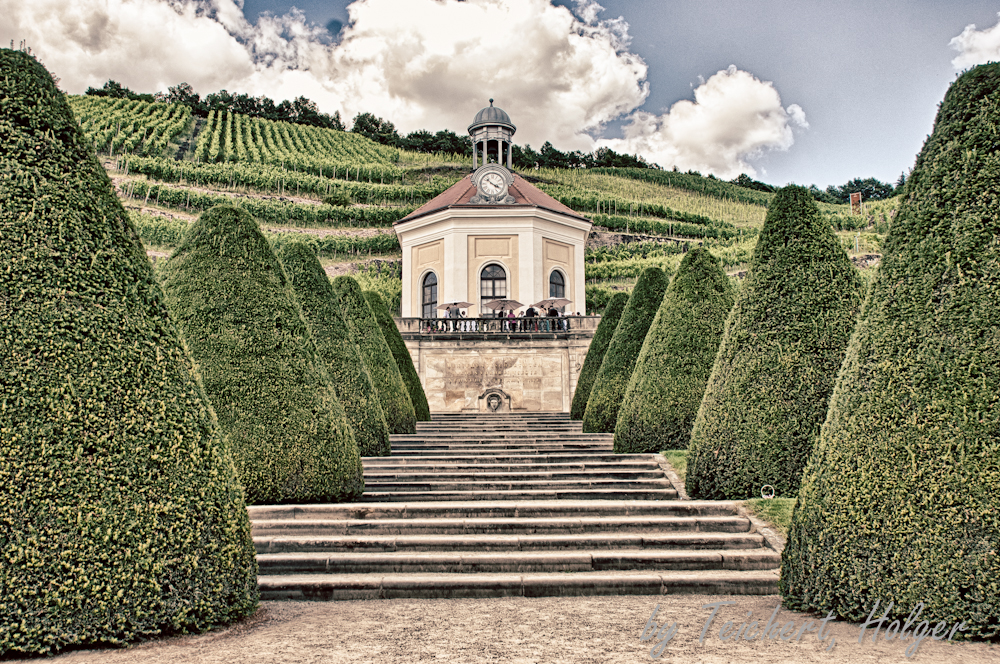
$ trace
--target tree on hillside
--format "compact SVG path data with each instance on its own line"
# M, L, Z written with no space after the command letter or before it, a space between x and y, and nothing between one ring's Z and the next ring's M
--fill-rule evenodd
M333 288L345 320L352 333L352 337L359 346L374 383L377 387L390 433L406 434L415 432L416 414L406 386L385 337L356 281L351 276L341 276L334 279Z
M734 290L718 259L703 247L696 247L686 254L669 286L647 334L625 394L615 429L614 450L619 453L658 452L665 449L686 449L690 440L691 429L703 396L721 340L725 322L734 301Z
M841 369L815 450L806 467L784 554L779 587L790 609L829 611L849 620L863 620L880 599L877 616L905 620L912 609L923 602L923 619L965 625L965 636L996 640L1000 632L1000 492L1000 306L1000 218L996 202L1000 197L1000 63L971 68L953 83L938 110L934 130L918 156L884 247L884 255Z
M777 496L793 496L798 491L801 472L826 413L826 406L862 301L862 280L805 187L789 186L778 191L770 205L752 259L749 272L726 323L725 332L692 430L686 485L691 496L704 499L745 499L759 495L762 485L772 485Z
M570 417L575 420L583 419L594 382L602 364L607 348L610 343L629 298L629 294L625 292L619 292L614 294L608 302L591 342L578 378L572 402Z
M861 193L863 201L885 200L895 195L895 187L891 184L879 181L875 178L856 178L839 187L830 185L825 191L840 203L845 204L850 203L850 194L855 193Z
M401 140L397 132L393 123L378 117L370 113L365 112L357 114L353 121L352 127L350 131L364 136L376 142L393 147L399 146Z
M0 262L5 268L0 284L0 531L0 656L49 654L81 645L116 644L178 631L201 631L253 614L258 603L257 570L248 517L230 453L164 301L135 230L63 95L45 68L27 53L0 49L0 76L5 81L0 109L0 127L4 127L4 177L0 179Z
M431 417L427 400L414 365L413 360L397 327L382 297L375 291L364 291L364 296L383 334L395 360L413 405L417 421L430 421Z
M746 174L744 173L729 182L743 188L766 192L775 192L776 188L763 182L752 179Z
M223 431L232 448L236 466L250 504L347 501L360 496L364 487L361 463L355 439L285 273L254 220L242 209L219 206L206 211L188 230L181 244L159 272L168 304L200 369L206 390L216 410Z
M276 253L292 285L306 321L309 325L320 357L326 363L326 369L350 424L359 453L363 456L387 456L390 452L389 431L376 387L373 383L358 346L353 342L349 328L344 320L329 280L312 247L303 238L296 241L281 243Z
M84 95L103 97L144 101L151 102L155 101L154 95L134 92L127 87L116 81L110 79L100 88L87 87Z
M651 267L644 270L633 289L604 357L594 382L583 419L583 431L589 432L613 433L623 398L650 325L661 303L668 284L668 277L660 268Z

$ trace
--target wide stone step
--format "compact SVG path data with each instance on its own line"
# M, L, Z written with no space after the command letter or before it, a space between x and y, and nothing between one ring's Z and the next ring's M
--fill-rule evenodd
M569 535L413 535L302 537L253 537L257 553L329 552L369 552L373 553L427 551L453 552L464 551L478 552L612 550L638 550L651 549L672 551L677 550L759 550L765 545L762 535L753 533L629 533L612 532Z
M529 482L553 480L584 482L603 480L662 480L662 471L658 468L636 469L564 470L548 470L533 472L516 469L497 472L494 466L488 471L483 470L450 472L430 469L418 470L403 466L388 471L382 467L365 471L364 476L366 483L403 482L511 482L518 481Z
M678 496L675 489L575 489L464 491L366 491L362 498L367 501L378 502L447 501L541 500L676 500Z
M698 572L663 571L654 573L642 571L592 572L545 574L308 574L261 576L259 582L262 600L343 600L413 598L521 597L615 595L721 594L734 595L777 594L777 571L750 571L706 570Z
M666 503L658 501L599 501L571 500L567 501L507 501L458 503L452 502L416 502L408 504L353 503L291 505L253 505L248 507L249 516L254 523L266 521L302 521L340 519L473 518L556 518L599 517L613 521L614 517L654 516L659 517L738 517L738 503L731 501L679 501Z
M525 445L512 442L505 444L488 443L479 444L467 442L449 444L445 443L417 445L401 444L393 446L392 452L399 454L405 452L412 456L440 452L449 452L458 453L467 450L481 454L487 452L502 454L516 453L522 450L526 453L551 452L577 452L605 454L612 453L614 448L609 444L577 443Z
M607 489L623 490L638 489L673 489L672 485L668 479L619 479L607 478L602 475L586 480L564 480L560 479L534 480L516 480L500 481L487 478L462 481L378 481L366 482L366 491L370 490L374 492L388 491L509 491L530 490Z
M352 552L336 553L322 552L257 554L261 575L311 573L329 574L406 573L460 573L467 574L521 572L580 572L626 570L750 570L773 569L780 566L780 556L772 550L742 550L663 551L657 550L490 552Z
M437 466L454 463L463 464L526 464L591 463L623 463L640 461L657 463L657 456L648 454L617 455L612 453L588 453L572 452L530 453L530 451L520 451L494 456L480 454L437 454L431 461L426 456L401 453L382 457L362 457L362 461L366 468L373 465L426 464L431 463Z
M448 463L431 462L425 459L409 457L388 457L378 459L384 463L370 463L367 458L364 462L366 472L395 473L413 473L434 472L457 473L470 472L479 473L566 473L605 472L609 473L626 472L654 472L662 478L662 471L654 460L617 463L584 462L570 463L507 463L499 459L493 464L456 462ZM403 462L395 463L398 459Z
M749 533L751 525L749 519L738 516L638 516L525 517L475 518L417 518L255 520L251 523L255 537L285 536L298 537L362 535L470 534L579 534L603 532L660 533L693 532L734 533Z

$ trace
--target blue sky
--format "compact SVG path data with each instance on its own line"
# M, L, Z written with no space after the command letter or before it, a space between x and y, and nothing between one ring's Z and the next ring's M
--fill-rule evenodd
M979 0L908 0L819 2L810 0L612 0L549 3L545 0L244 0L109 0L0 0L0 11L12 18L0 26L0 40L26 40L72 93L113 78L141 91L154 91L184 80L203 93L223 88L282 98L306 95L328 112L339 110L348 120L364 109L391 120L404 132L419 128L463 132L476 111L494 96L519 127L514 141L538 146L546 139L562 149L594 149L602 144L670 166L730 177L744 170L767 182L829 185L868 175L893 182L913 161L931 127L937 106L955 75L970 64L1000 59L1000 2Z

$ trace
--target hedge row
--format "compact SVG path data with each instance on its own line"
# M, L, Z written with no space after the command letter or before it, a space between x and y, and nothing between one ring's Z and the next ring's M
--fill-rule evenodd
M350 331L337 304L331 283L311 247L301 240L287 242L277 248L276 253L293 287L303 314L310 328L319 356L325 363L328 375L336 391L352 429L359 453L363 456L387 456L390 452L389 431L378 393L357 344L351 338Z
M393 319L384 301L378 292L369 290L363 293L391 351L413 405L417 421L430 421L431 417L427 400L411 356Z
M400 207L345 207L316 204L293 203L283 199L273 199L250 196L217 194L136 180L127 184L123 191L124 196L150 203L188 210L203 211L219 205L240 207L262 222L274 225L331 227L349 226L364 227L388 227L417 208L412 206Z
M596 376L599 371L609 344L613 336L629 298L629 294L625 292L619 292L610 297L591 342L578 378L572 402L570 417L575 420L583 419ZM590 303L588 297L588 309Z
M0 657L48 653L88 644L117 644L168 633L200 631L253 614L258 602L257 568L246 509L231 457L134 230L108 179L49 72L27 53L4 49L0 51L0 135L4 144L0 156L0 263L5 271L0 282L0 593Z
M797 494L802 470L826 414L827 403L862 301L864 288L860 277L805 187L788 186L777 192L768 210L747 277L726 324L725 333L692 431L686 483L691 496L704 499L748 499L759 495L763 485L772 485L777 496L788 497Z
M819 442L806 467L783 558L780 586L786 605L795 609L830 611L854 621L865 619L875 601L896 602L889 619L904 617L919 602L926 604L921 620L966 623L965 635L996 640L1000 634L1000 555L1000 357L1000 143L1000 63L973 68L954 81L938 111L934 130L917 158L884 248L883 259L836 385Z
M686 254L668 288L647 334L622 403L615 428L614 449L615 453L634 453L657 452L667 449L686 449L690 441L691 430L721 341L724 325L735 298L734 290L719 260L706 249L697 246Z
M351 331L353 339L359 346L379 395L390 433L403 434L415 433L415 411L397 364L376 320L356 281L347 275L334 278L333 288L343 316Z
M264 231L265 236L275 250L290 242L306 242L319 257L338 257L347 255L382 254L395 254L401 251L397 235L391 232L365 236L355 235L329 235L321 237L291 231L285 232L276 232ZM191 226L187 221L134 212L130 212L130 216L143 242L152 245L174 247L180 244L186 231Z
M645 218L597 214L592 217L595 225L614 230L669 236L700 238L710 238L727 239L739 236L739 230L733 225L726 222L708 220L707 224L679 221L664 222Z
M283 269L254 220L242 209L220 206L207 212L191 226L183 241L159 272L169 305L200 371L220 424L232 448L236 466L249 503L258 504L347 501L361 495L365 485L356 441Z
M606 352L594 382L583 419L583 432L614 432L620 406L650 325L661 303L668 284L668 277L661 269L653 267L642 273L633 290Z

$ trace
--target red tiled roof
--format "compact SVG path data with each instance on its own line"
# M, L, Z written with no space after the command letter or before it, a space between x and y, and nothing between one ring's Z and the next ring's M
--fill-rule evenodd
M476 189L471 180L471 175L467 176L396 223L400 224L446 208L455 207L482 208L511 208L519 206L532 206L584 220L589 221L584 217L531 184L522 177L515 174L514 181L509 188L509 193L515 200L514 204L499 205L495 204L485 205L473 205L468 202L476 193Z

